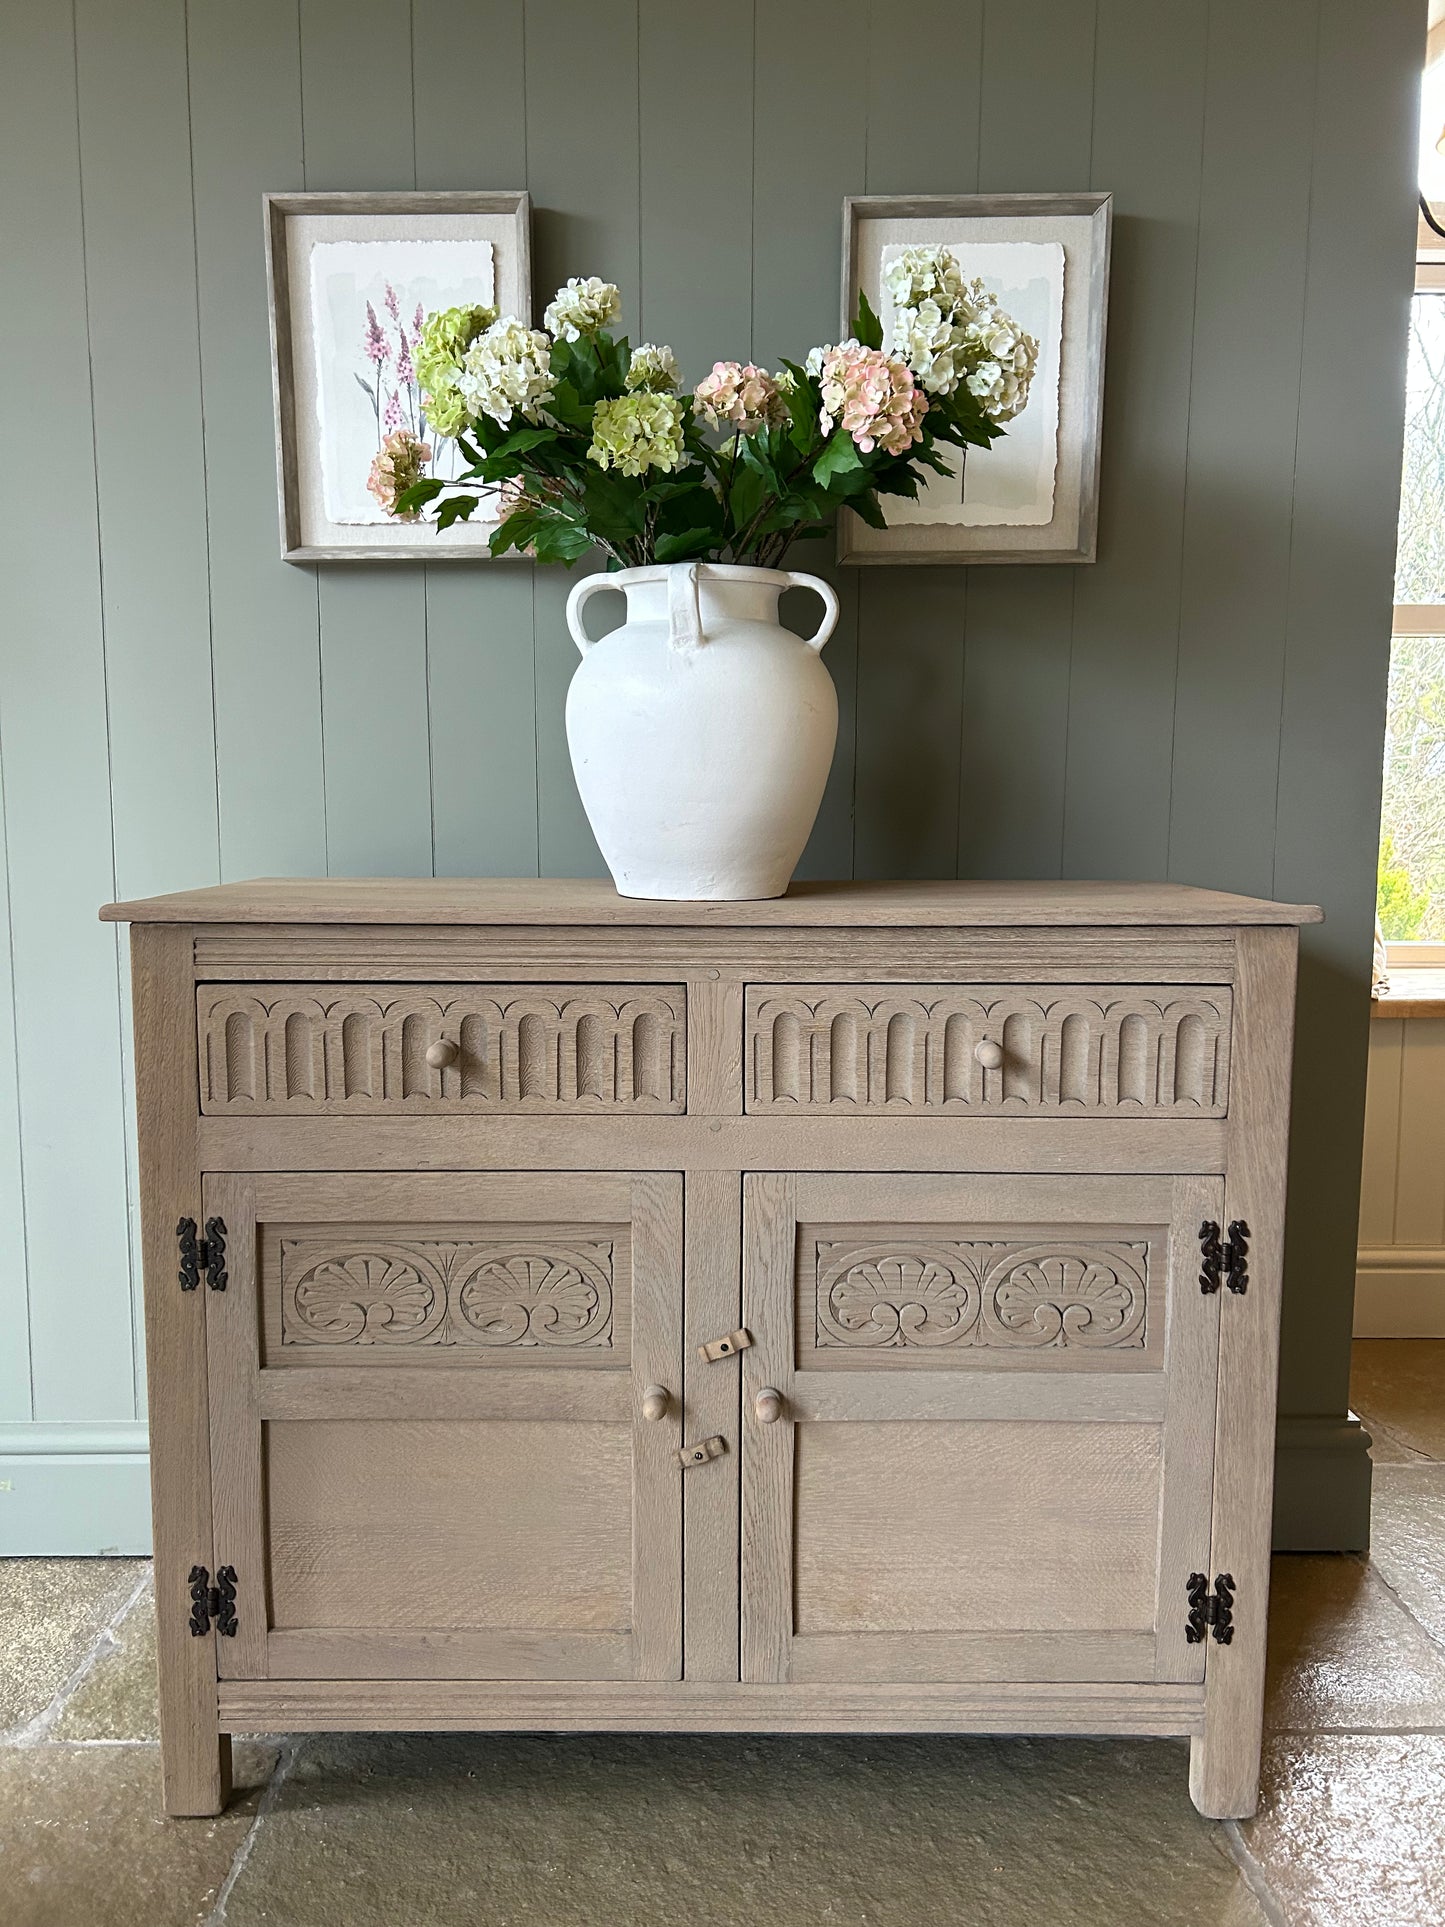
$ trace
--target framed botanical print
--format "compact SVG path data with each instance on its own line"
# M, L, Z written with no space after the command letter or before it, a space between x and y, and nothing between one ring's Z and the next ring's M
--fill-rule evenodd
M489 308L531 322L530 203L526 192L278 193L264 197L282 554L290 562L485 559L496 517L485 510L445 530L390 515L377 486L377 463L386 468L388 438L402 434L425 449L420 474L455 476L467 465L455 441L427 421L427 397L417 371L417 346L426 314L439 310Z
M839 559L853 563L1081 563L1095 560L1111 208L1108 193L973 196L873 196L849 198L844 203L843 327L849 330L861 289L882 322L885 346L908 358L927 390L930 380L966 380L1003 431L990 447L960 450L949 475L930 478L914 500L891 496L882 501L887 527L875 530L845 508L839 518Z

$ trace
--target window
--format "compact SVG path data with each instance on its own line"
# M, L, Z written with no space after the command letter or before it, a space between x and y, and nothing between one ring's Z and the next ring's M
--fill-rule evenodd
M1377 911L1393 965L1441 962L1445 943L1445 243L1423 223L1409 343L1404 454L1386 732ZM1426 125L1439 124L1445 104L1445 60L1439 60L1426 75ZM1422 178L1438 211L1445 202L1445 154L1422 153ZM1432 100L1432 84L1442 101Z

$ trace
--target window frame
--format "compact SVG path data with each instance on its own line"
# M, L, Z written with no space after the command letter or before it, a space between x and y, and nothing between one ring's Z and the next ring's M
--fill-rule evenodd
M1420 219L1414 293L1431 292L1445 296L1445 243ZM1391 644L1399 637L1440 635L1445 632L1445 602L1393 604ZM1387 969L1445 968L1445 943L1429 940L1390 940L1385 944Z

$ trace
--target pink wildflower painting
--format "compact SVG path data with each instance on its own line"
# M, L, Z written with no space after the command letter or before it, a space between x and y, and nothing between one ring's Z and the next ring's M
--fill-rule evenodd
M390 446L398 432L427 447L428 457L422 473L452 476L461 471L461 457L454 440L437 436L429 430L412 352L425 320L424 306L417 302L410 325L403 319L400 294L392 281L387 279L381 304L391 325L379 318L374 302L366 301L360 337L361 367L355 371L355 381L366 396L374 417L377 455Z

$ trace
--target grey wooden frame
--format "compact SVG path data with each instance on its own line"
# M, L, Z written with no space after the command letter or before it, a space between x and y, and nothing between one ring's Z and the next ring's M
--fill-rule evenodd
M909 542L907 529L897 530L898 542L886 551L860 548L857 538L858 523L848 510L841 511L838 524L838 561L857 564L1086 563L1096 559L1108 281L1112 225L1112 195L1106 192L1036 194L851 196L844 199L841 299L841 328L846 335L851 329L858 284L858 239L860 222L866 219L1091 217L1094 229L1087 296L1086 351L1089 363L1084 392L1083 453L1078 541L1071 546L997 549L964 545L987 531L958 528L959 547L923 548Z
M531 316L530 195L523 190L500 191L423 191L266 194L263 198L269 328L282 558L295 564L322 561L475 561L488 559L486 548L450 548L429 539L421 527L415 544L384 546L307 544L303 541L298 473L290 279L285 237L288 218L298 215L473 214L511 215L515 225L515 240L525 319Z

